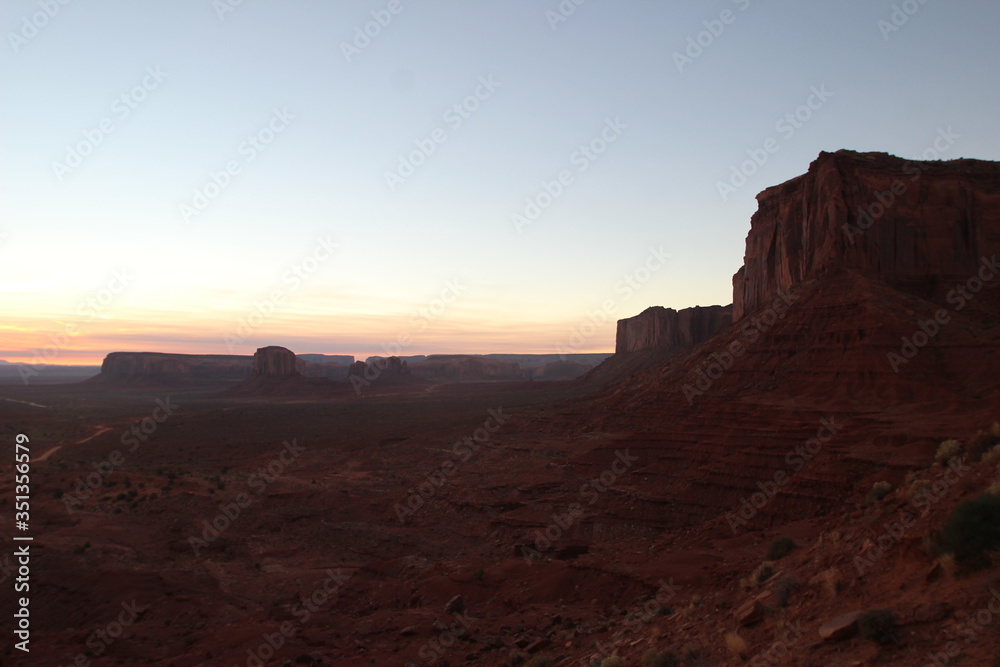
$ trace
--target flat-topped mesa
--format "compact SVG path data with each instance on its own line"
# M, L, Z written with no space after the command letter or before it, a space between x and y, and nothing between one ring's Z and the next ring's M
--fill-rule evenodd
M856 270L898 288L928 297L938 285L954 279L966 279L978 271L982 258L1000 254L1000 163L968 159L945 161L909 161L883 153L860 153L843 150L832 153L823 152L810 166L807 173L761 192L746 243L744 265L733 277L733 321L773 301L778 293L788 290L806 278L842 269Z
M107 355L102 364L101 373L90 381L102 383L132 383L200 381L238 381L246 378L252 373L252 359L248 356L226 355L193 355L147 352L112 352Z
M254 375L262 377L294 377L302 375L299 366L304 363L298 360L292 351L280 346L267 346L256 350L254 357Z
M649 349L686 349L709 338L731 321L732 305L703 307L699 306L678 310L656 306L648 308L640 314L630 318L618 320L616 339L616 354L632 352Z
M407 362L395 356L388 357L369 357L364 361L356 361L349 367L348 376L356 376L371 381L376 379L409 378L411 374Z

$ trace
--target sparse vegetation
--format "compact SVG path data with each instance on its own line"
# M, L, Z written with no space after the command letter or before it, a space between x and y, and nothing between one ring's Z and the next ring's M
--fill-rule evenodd
M767 557L767 561L776 561L781 559L799 546L789 537L780 537L771 544Z
M725 635L725 642L729 651L736 656L742 659L746 659L748 652L748 644L740 635L734 632L730 632Z
M972 570L982 569L990 565L989 551L1000 548L1000 496L989 493L985 493L975 498L968 499L959 504L951 514L941 531L940 546L940 554L953 554L959 566Z
M876 503L889 494L892 490L892 485L886 481L880 481L874 483L872 488L867 498L866 505L869 506Z
M682 647L681 652L682 658L687 661L695 661L699 656L701 652L701 646L698 644L693 642L689 642Z
M989 465L995 465L1000 463L1000 445L997 445L984 453L981 459L984 462Z
M924 494L930 490L932 485L929 480L923 479L915 479L910 484L906 492L906 496L911 501Z
M802 583L797 578L791 575L783 575L777 581L774 586L774 590L775 600L779 607L786 607L792 594Z
M624 663L621 657L615 656L610 657L606 658L600 663L601 667L624 667Z
M893 631L895 624L895 619L891 610L884 609L871 611L864 614L858 619L859 632L862 638L873 641L881 645L887 645L897 643Z
M970 459L974 461L985 460L985 456L1000 445L1000 423L994 422L989 429L978 431L969 444L968 451Z
M949 439L941 442L935 456L935 461L941 465L945 465L954 458L960 456L963 452L963 446L960 441L953 439Z
M758 587L770 578L773 574L774 570L772 561L765 561L751 574L750 581L753 586Z

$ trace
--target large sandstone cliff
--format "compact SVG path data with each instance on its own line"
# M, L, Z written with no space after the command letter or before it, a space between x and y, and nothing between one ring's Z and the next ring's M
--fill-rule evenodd
M744 266L734 275L733 321L772 301L777 293L788 289L804 279L839 269L851 269L922 296L930 294L940 282L971 277L978 269L981 257L1000 253L1000 164L968 159L916 163L882 153L860 153L843 150L819 155L806 174L760 192L746 243Z
M732 306L702 306L677 310L656 306L648 308L637 316L617 321L616 353L626 353L649 349L684 349L701 342L712 336L724 326L730 323Z

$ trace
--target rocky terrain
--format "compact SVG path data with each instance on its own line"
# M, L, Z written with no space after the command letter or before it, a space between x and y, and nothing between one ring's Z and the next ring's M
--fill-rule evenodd
M1000 495L1000 299L998 165L980 162L908 163L889 156L843 152L820 155L806 175L763 192L747 238L746 262L734 279L734 306L681 310L652 309L619 324L618 353L573 382L531 382L515 362L456 356L406 362L412 382L353 391L240 396L197 388L104 393L94 385L0 388L10 407L4 433L29 432L37 456L32 479L44 548L31 566L38 573L32 663L2 648L4 664L333 665L731 666L744 665L994 665L1000 650L997 514L985 511L960 531L951 520L970 501ZM850 242L843 225L857 225L856 208L914 168L920 176L874 224ZM263 348L257 368L279 371L247 382L303 382L288 350ZM102 640L121 613L130 623L111 642ZM0 498L13 495L12 475L2 470ZM147 421L146 437L130 451L128 437ZM442 376L465 381L434 384L423 379ZM402 375L403 359L385 363Z

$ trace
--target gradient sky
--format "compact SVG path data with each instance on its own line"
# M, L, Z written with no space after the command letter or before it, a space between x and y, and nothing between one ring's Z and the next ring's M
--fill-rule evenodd
M11 1L0 4L0 22L7 37L0 60L4 94L0 100L0 359L94 364L112 350L250 354L259 346L279 343L301 353L382 354L402 338L399 353L613 351L616 320L657 304L676 308L731 303L731 275L739 268L757 192L804 172L820 151L847 148L919 158L948 127L958 138L941 157L999 159L1000 3L991 0L900 2L893 22L894 2L880 0L655 2L586 0L563 18L558 0L430 1L138 0L71 2L47 18L45 1ZM717 185L771 137L780 148L724 202ZM511 219L565 170L566 184L536 220L518 230ZM181 213L229 162L239 169L196 216ZM409 177L391 188L386 178L421 142L435 147ZM808 102L814 88L831 92L797 128L776 123ZM278 290L282 300L251 328L238 327ZM376 31L372 11L386 23L363 47L344 55L360 30ZM592 160L577 151L603 134L614 139ZM701 34L702 52L679 68L676 56ZM658 270L646 272L652 249L671 255ZM478 91L465 118L450 109Z

